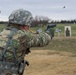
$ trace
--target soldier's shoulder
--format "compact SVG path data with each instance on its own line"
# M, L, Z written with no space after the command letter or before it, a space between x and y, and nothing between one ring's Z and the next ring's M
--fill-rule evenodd
M1 35L6 35L10 34L10 30L3 29L3 30L0 34Z

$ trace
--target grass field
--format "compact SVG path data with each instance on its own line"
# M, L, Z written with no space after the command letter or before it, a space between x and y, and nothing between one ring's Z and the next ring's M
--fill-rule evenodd
M62 29L61 30L59 38L60 37L64 37L64 27L67 26L71 26L71 30L72 36L76 36L76 24L57 24L57 26L53 29L56 30L56 28ZM46 28L46 26L42 27L31 27L30 29L34 31L34 32L38 29L40 28L44 31ZM0 27L0 31L2 31L2 29L6 27L6 25L1 24ZM58 34L55 30L55 37L59 36L58 35Z
M64 37L65 35L65 31L64 30L65 26L71 26L71 30L72 36L76 36L76 24L57 24L57 26L53 29L56 30L56 28L62 29L61 30L59 37ZM38 27L32 28L34 27L30 28L34 31L35 31L39 28L43 29L44 31L46 28L46 26L42 27ZM57 38L58 34L55 30L55 35Z
M7 26L3 24L2 24L0 24L0 32Z

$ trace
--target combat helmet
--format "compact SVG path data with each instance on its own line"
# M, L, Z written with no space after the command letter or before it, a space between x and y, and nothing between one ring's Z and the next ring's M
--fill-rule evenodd
M24 25L28 25L28 27L31 23L33 19L32 15L29 11L21 9L19 9L14 11L10 14L9 19L9 24L15 24Z

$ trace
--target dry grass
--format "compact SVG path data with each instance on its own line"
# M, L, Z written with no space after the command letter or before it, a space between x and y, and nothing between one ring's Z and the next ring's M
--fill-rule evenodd
M26 67L24 74L25 75L76 75L76 55L71 54L73 53L67 52L54 51L50 50L32 50L30 54L28 56L27 55L25 59L26 59L30 62L30 66L28 67Z

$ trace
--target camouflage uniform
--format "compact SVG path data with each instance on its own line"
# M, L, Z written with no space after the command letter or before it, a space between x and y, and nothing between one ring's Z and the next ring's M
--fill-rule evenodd
M22 31L23 30L18 30L13 36L12 40L13 40L14 47L17 48L18 48L16 51L20 48L18 47L21 46L24 44L24 46L26 51L26 48L34 47L45 46L46 45L50 42L51 38L50 37L47 33L43 32L42 32L38 34L32 33L29 31L24 30ZM10 33L10 30L6 30L4 29L2 33L1 31L0 38L0 47L4 48L6 44L7 40L8 42L8 37ZM11 57L14 55L11 55L11 54L7 52L6 55L8 60L10 57L10 61L11 60L14 58L11 59ZM9 44L8 50L11 51L11 48ZM21 58L20 56L19 60ZM20 53L21 53L21 52L20 51ZM24 57L24 56L23 55L23 57ZM12 62L13 62L13 61L12 60Z
M43 46L47 45L50 41L51 40L51 36L50 36L45 32L41 32L37 34L35 33L33 33L28 30L29 31L23 30L18 30L17 28L17 30L13 35L12 41L14 46L14 48L16 51L16 56L18 61L23 60L24 60L24 56L27 54L26 50L31 47L36 47ZM30 24L32 20L32 16L30 12L22 9L21 9L14 11L9 17L9 23L13 24L26 25L30 25ZM8 38L11 31L11 30L7 28L3 30L0 35L0 62L2 58L1 55L2 57L2 55L7 42L8 42ZM15 59L13 51L9 43L7 50L7 51L4 56L5 60L4 62L8 62L9 63L14 64L16 60ZM10 68L11 73L14 74L15 72L11 69L14 68L15 71L16 69L15 65L14 67L11 67ZM3 75L6 75L7 72L8 74L9 70L6 71L5 70ZM7 63L6 66L7 68ZM1 64L0 67L1 69Z

